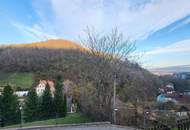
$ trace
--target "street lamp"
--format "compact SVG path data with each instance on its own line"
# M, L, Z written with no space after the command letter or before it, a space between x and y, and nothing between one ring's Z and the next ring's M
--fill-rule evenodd
M144 129L147 129L147 124L146 119L147 121L147 116L149 113L150 112L146 111L144 113Z
M20 114L21 120L20 128L21 127L22 127L24 123L23 116L23 107L21 105L19 108L20 110L20 112L21 116Z

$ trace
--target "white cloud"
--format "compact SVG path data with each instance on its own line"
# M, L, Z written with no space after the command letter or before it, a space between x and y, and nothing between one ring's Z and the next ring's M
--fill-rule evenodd
M156 55L168 53L184 52L189 52L190 54L190 39L185 40L181 41L180 41L172 44L165 47L158 48L151 51L146 52L146 55Z
M71 39L78 36L87 26L93 26L99 31L110 31L110 29L116 26L128 37L129 36L135 39L141 38L145 38L155 32L188 15L190 15L190 0L143 0L146 3L136 2L138 4L131 4L135 2L129 0L116 0L118 1L112 0L50 0L54 17L54 22L53 26L65 37Z
M36 24L35 23L32 27L19 23L12 23L12 25L18 29L18 30L24 34L32 37L38 40L42 40L53 39L57 39L58 37L54 35L49 34L45 32L44 31L41 27L40 25Z
M190 17L188 17L188 18L179 23L175 26L168 31L171 32L172 32L188 24L190 25Z

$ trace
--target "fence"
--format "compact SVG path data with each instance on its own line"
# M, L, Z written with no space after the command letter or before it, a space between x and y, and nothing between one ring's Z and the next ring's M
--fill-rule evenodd
M157 126L147 128L146 130L190 130L190 117L184 119L180 119L175 122L173 126L169 126L161 124L159 125L155 125Z

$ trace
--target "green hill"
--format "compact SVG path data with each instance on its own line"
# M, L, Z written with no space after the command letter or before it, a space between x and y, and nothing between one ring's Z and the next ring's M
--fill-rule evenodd
M8 84L10 84L13 88L18 89L18 88L25 89L30 88L32 86L33 82L33 75L34 74L25 72L23 73L21 72L17 73L19 72L14 73L10 73L0 72L0 87L2 87Z

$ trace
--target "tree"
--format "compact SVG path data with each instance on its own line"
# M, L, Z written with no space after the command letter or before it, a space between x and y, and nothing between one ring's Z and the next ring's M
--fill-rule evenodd
M19 123L20 119L19 103L17 98L14 94L12 89L11 86L8 85L6 86L5 87L2 94L2 116L4 120L5 124L5 125L16 124L14 123Z
M64 112L63 116L66 116L67 112L67 97L68 96L64 95L64 106L63 110Z
M0 118L2 118L2 96L0 94Z
M60 117L64 117L66 115L65 111L64 107L65 109L64 99L62 89L62 84L63 86L62 81L62 80L61 76L58 76L55 83L55 94L54 99L55 111L56 115Z
M54 114L53 109L53 99L50 91L50 87L48 83L47 83L46 87L42 96L42 100L40 109L41 113L42 119L47 119L53 117Z
M27 96L24 109L24 116L26 121L33 121L38 119L39 115L38 116L39 112L38 114L39 110L39 102L38 97L36 93L35 89L31 88Z
M94 30L88 29L87 30L85 39L81 40L81 43L88 48L87 54L89 54L88 62L85 69L88 70L86 75L88 81L92 81L97 90L97 94L96 96L97 98L95 103L97 106L97 111L95 112L99 113L96 117L100 115L97 120L110 120L111 122L112 114L111 116L112 111L114 111L115 104L113 99L114 91L112 90L116 90L113 84L116 84L116 77L118 77L117 79L121 79L122 74L127 73L127 69L126 68L131 64L130 60L135 56L132 55L135 50L135 44L132 42L128 40L123 39L123 37L122 33L119 33L117 29L113 29L111 33L107 35L96 33ZM117 84L119 84L119 81L117 81Z

